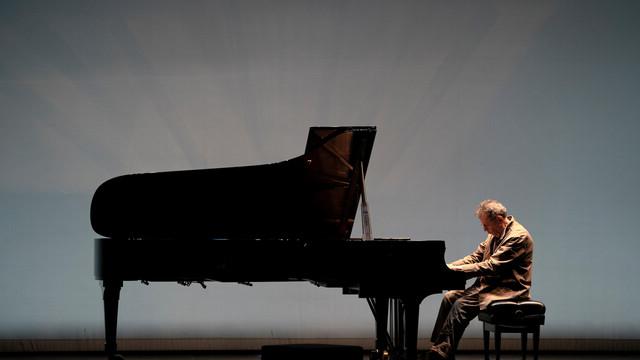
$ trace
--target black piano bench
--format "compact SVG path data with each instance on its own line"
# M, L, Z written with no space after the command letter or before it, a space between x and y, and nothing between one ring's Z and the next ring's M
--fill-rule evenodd
M350 360L363 360L363 347L347 345L310 344L289 344L287 345L268 345L262 346L261 353L261 360Z
M500 346L502 333L521 333L522 355L524 360L526 360L527 342L528 333L533 333L533 350L534 360L538 360L540 326L544 324L546 307L542 302L531 300L526 301L494 301L485 309L480 311L478 317L483 323L484 353L485 360L489 360L489 340L490 332L493 331L495 338L495 348L496 360L500 360Z

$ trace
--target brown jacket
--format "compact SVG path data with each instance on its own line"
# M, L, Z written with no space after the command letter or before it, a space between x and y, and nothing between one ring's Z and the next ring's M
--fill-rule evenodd
M453 265L460 265L462 270L470 277L478 277L473 286L479 286L479 294L480 308L483 309L494 300L529 299L532 275L532 260L534 244L531 236L528 231L511 216L508 216L509 223L503 236L499 238L489 235L486 240L482 242L474 252L467 256L454 262Z

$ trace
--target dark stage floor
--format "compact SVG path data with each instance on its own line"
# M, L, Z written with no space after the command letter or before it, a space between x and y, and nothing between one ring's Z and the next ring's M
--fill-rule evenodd
M260 355L256 353L244 354L192 354L160 353L148 354L134 353L125 355L126 360L260 360ZM542 353L539 357L540 360L568 360L572 359L585 360L623 360L640 359L640 354L618 353L599 353L595 354L579 353ZM105 360L104 355L92 354L0 354L0 359L7 360L80 360ZM483 353L462 353L455 358L458 360L484 360ZM521 355L516 353L508 353L501 355L501 359L506 360L517 360L522 359ZM527 359L533 359L533 355L528 355ZM367 356L362 360L368 360Z

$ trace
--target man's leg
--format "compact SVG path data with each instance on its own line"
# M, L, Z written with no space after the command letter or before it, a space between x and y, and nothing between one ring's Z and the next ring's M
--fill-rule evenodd
M459 293L452 294L443 300L443 305L451 308L442 322L438 333L435 337L431 351L435 357L439 357L447 359L452 359L464 331L471 320L476 317L479 311L479 304L477 288L471 287Z
M431 337L431 342L435 343L448 316L454 302L464 294L464 290L452 290L454 291L449 291L444 294L442 299L437 318L434 325L433 331Z

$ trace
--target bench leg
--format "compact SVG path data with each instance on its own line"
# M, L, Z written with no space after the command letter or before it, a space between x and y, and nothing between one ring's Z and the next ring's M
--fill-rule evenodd
M496 360L499 360L500 358L501 344L501 333L497 328L494 334L495 340L495 351L496 357L495 355Z
M526 360L527 344L527 337L528 333L525 331L521 333L521 340L522 356L523 360Z
M534 360L538 360L539 342L540 328L541 327L537 326L533 333L533 346Z
M487 330L483 330L484 353L484 356L485 360L490 360L489 352L490 340L490 331Z

